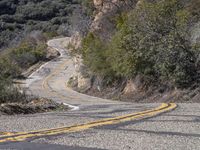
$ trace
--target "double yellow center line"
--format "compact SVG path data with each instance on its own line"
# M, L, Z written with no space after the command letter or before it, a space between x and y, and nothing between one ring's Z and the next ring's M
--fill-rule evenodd
M32 138L47 136L56 135L67 133L76 132L89 129L90 128L98 127L99 126L115 124L128 121L137 120L154 116L174 109L178 106L176 104L172 103L168 104L164 103L162 105L154 109L140 112L135 113L121 116L116 117L112 118L104 119L87 123L76 125L75 125L64 127L50 129L46 129L34 131L26 132L11 133L7 132L2 134L0 134L0 143L8 142L12 142L23 141ZM57 95L62 98L66 97L64 96L63 96L56 92L50 91L50 86L49 88L48 82L51 78L59 73L61 69L63 69L68 63L68 61L66 61L60 65L53 73L46 77L46 78L43 82L42 87L43 85L43 89L45 89L50 93L56 94Z
M70 126L57 128L40 130L36 131L24 132L15 133L7 135L4 135L0 136L0 143L7 142L12 142L23 141L27 139L32 138L47 136L56 135L67 133L76 132L89 129L90 128L106 125L116 124L118 123L141 119L150 117L169 111L174 109L178 106L176 104L172 103L168 104L164 103L162 105L154 109L140 112L126 115L117 117L100 120L87 123L83 124Z

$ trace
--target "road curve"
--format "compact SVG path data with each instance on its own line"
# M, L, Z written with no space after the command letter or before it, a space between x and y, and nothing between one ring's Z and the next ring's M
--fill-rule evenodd
M78 93L66 87L66 83L75 70L73 62L66 49L62 46L64 41L69 41L69 38L62 38L49 41L48 44L51 47L56 49L61 53L60 57L43 65L27 79L26 84L29 88L30 92L41 97L50 98L58 102L66 103L72 105L74 110L63 112L55 112L30 115L6 116L0 116L0 132L4 133L4 135L0 135L0 140L5 139L4 136L8 138L14 134L14 140L10 138L10 141L16 141L27 137L22 137L22 134L28 137L32 137L30 131L37 131L48 132L43 129L54 129L55 133L59 132L58 134L51 134L55 136L47 136L43 135L36 138L34 137L19 143L12 142L2 143L0 145L0 149L54 149L71 149L75 150L80 149L86 150L95 149L114 149L118 150L125 149L152 150L156 149L163 150L167 149L194 150L198 149L200 145L200 104L179 104L179 107L173 111L152 118L141 120L130 118L122 122L108 123L103 126L94 126L95 124L100 122L96 120L105 120L110 121L109 118L121 118L118 116L125 116L139 112L147 112L161 105L156 103L148 104L143 104L127 103L108 100L93 97ZM72 133L60 131L60 127L71 127L81 125L93 125L90 129Z
M55 49L60 52L60 57L56 59L45 64L32 74L28 80L26 81L28 86L32 92L32 93L37 94L40 96L44 96L45 97L49 96L51 98L55 96L57 102L69 103L70 104L78 107L82 107L95 104L110 104L117 103L119 102L114 102L112 101L94 97L78 93L78 92L72 90L66 86L69 79L74 73L75 69L73 61L68 53L64 47L62 47L62 43L65 42L69 41L69 38L62 38L60 39L56 39L48 41L48 46Z

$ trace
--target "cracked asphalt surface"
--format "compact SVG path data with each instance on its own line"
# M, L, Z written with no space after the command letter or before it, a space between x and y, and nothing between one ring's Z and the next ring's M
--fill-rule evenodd
M116 124L97 127L87 130L79 132L63 134L55 136L50 136L39 138L34 138L23 142L7 143L0 144L0 149L34 150L36 149L53 150L57 149L78 150L96 150L100 149L123 150L185 150L196 150L200 149L200 104L178 104L178 108L173 111L159 115L159 116L147 119ZM147 104L129 103L106 100L77 93L66 87L66 83L75 70L73 62L64 47L62 47L62 42L68 40L68 38L63 38L49 41L49 46L57 49L61 54L62 56L48 63L43 66L30 76L26 83L32 93L39 96L53 99L58 102L63 102L72 105L78 106L79 110L63 112L55 112L29 115L7 116L0 116L0 132L19 132L53 128L89 122L91 121L114 117L151 109L161 105L157 103Z

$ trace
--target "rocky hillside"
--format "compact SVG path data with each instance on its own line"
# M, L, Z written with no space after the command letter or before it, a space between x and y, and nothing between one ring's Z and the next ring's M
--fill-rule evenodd
M91 28L90 26L91 32L93 32L104 39L106 38L110 38L113 33L114 33L116 25L115 18L121 14L122 13L126 13L133 9L143 1L141 0L97 0L93 0L94 5L95 9L95 16L92 23ZM200 1L198 0L197 1L193 0L182 0L183 5L186 6L189 11L191 11L191 12L196 19L195 22L199 19L200 10L196 8L200 5ZM152 2L157 1L155 0L147 0L145 1Z
M93 22L91 26L91 32L93 32L99 36L103 39L105 39L105 40L111 37L111 36L114 32L116 27L115 22L116 17L123 13L127 12L132 9L136 6L138 0L105 0L107 1L101 0L94 0L95 14L95 16Z
M79 67L77 76L72 79L74 81L72 85L78 90L93 95L107 97L105 98L127 99L135 101L164 101L182 99L183 101L190 100L197 101L198 94L200 90L198 86L199 80L199 36L200 38L199 30L200 12L197 8L200 4L199 0L190 1L186 0L182 1L178 0L116 0L93 0L95 10L93 14L94 18L89 31L88 35L84 37L80 46L79 51L83 60L75 58ZM76 35L76 39L73 43L78 40L80 44L80 39Z

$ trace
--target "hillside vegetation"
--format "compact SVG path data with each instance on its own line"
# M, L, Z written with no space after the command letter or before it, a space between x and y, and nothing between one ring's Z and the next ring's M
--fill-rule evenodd
M121 12L120 15L116 15L115 23L116 29L115 33L110 40L106 39L106 40L91 32L84 38L82 44L83 44L82 53L84 62L96 76L100 76L107 80L128 80L133 79L139 76L146 82L147 87L154 85L159 86L163 85L172 88L185 88L198 86L199 82L199 71L200 64L199 60L200 48L198 43L192 43L190 31L192 26L199 21L200 13L199 9L200 5L200 1L196 0L192 1L170 0L160 0L152 2L145 0L140 0L140 1L135 8L128 12Z
M13 102L21 102L28 99L27 98L26 94L13 85L13 80L23 77L22 74L25 71L30 67L35 64L42 61L47 61L47 46L46 44L47 40L52 38L56 36L70 36L73 32L79 30L83 32L85 27L78 24L82 21L89 20L88 15L92 13L91 1L71 0L1 0L0 3L0 103Z
M34 37L30 35L28 36L22 41L20 43L18 46L8 50L7 52L0 56L0 103L8 102L23 101L27 98L24 92L19 92L18 88L13 85L13 79L24 77L20 74L24 71L33 65L40 61L45 61L47 53L46 48L47 50L46 40L45 36L40 33L37 33L37 36Z
M73 30L71 25L75 19L76 15L80 15L75 13L76 9L77 10L81 11L81 5L80 7L81 1L79 0L1 0L0 3L0 49L9 45L11 45L11 41L15 44L23 38L27 34L34 30L38 30L54 35L69 35L69 31Z

